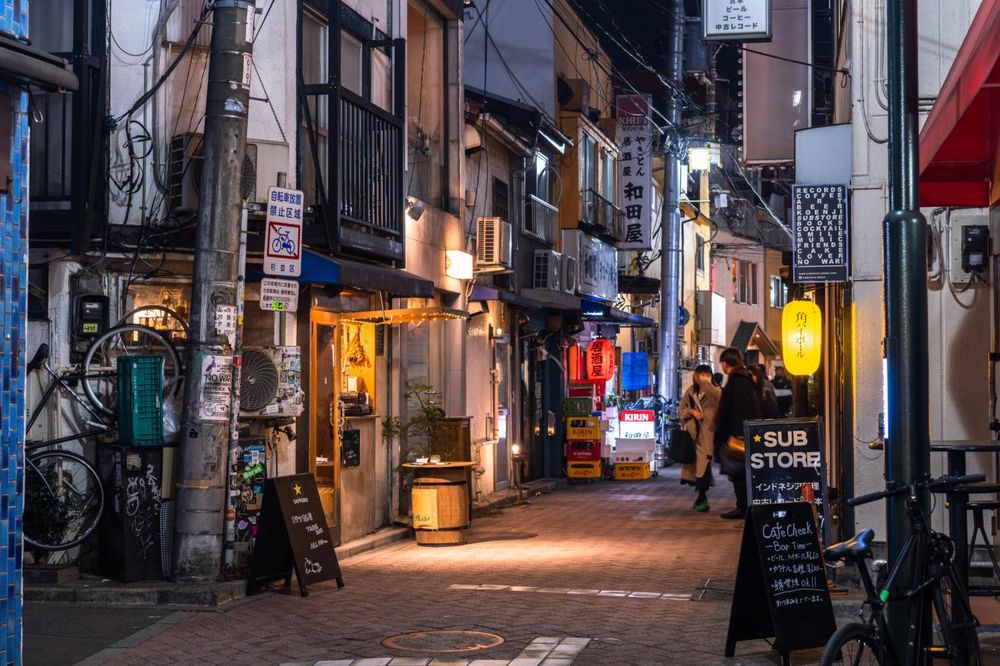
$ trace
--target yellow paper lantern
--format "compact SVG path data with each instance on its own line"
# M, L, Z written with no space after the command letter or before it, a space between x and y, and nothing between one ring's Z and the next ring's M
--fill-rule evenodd
M787 372L792 375L810 375L817 371L821 360L822 344L822 318L820 309L814 302L805 300L788 302L784 308L782 316L782 352L784 364Z

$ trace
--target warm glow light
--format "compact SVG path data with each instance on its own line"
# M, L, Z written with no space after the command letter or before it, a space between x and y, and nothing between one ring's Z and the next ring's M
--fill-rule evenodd
M521 448L520 444L516 443L515 443L511 445L511 451L513 456L517 456L520 455L521 449Z
M793 301L786 304L782 316L782 355L786 371L793 375L809 375L815 373L820 364L822 348L822 323L820 308L811 301Z
M446 250L446 264L445 271L447 276L454 279L469 280L473 279L473 255L467 252L459 250Z
M615 368L615 348L611 340L604 338L600 338L592 341L587 348L585 357L586 361L585 365L588 379L592 381L607 381L612 378Z
M707 147L691 147L688 151L688 163L690 171L699 171L708 170L711 165L711 150Z

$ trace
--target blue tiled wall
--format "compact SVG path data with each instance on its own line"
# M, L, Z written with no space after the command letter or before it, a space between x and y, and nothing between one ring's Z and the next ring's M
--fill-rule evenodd
M20 664L22 632L22 558L23 548L21 528L22 512L24 400L24 379L26 320L27 260L27 199L28 135L27 94L23 89L0 84L0 92L10 96L14 107L10 156L13 182L10 194L0 195L0 664ZM27 37L27 0L0 0L0 32Z

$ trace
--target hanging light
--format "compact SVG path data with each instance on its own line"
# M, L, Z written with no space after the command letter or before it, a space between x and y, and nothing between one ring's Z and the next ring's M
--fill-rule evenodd
M782 354L786 371L793 375L810 375L818 370L822 351L822 318L820 308L812 301L800 300L787 303L783 310L782 319Z
M451 278L463 280L471 280L473 277L473 255L467 252L460 250L446 250L446 262L445 271L447 276Z
M615 368L615 349L611 340L604 338L599 338L592 341L589 345L586 352L586 370L588 379L592 381L607 381L612 378Z
M688 151L688 163L690 171L702 171L707 170L711 167L712 157L709 147L703 146L698 146L696 147L690 147Z

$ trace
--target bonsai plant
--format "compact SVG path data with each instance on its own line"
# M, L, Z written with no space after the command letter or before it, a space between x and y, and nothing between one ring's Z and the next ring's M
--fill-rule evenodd
M407 403L416 408L410 410L411 414L405 421L397 417L386 417L382 422L383 437L389 440L398 437L401 441L401 462L411 462L420 457L440 456L442 461L451 460L456 452L457 446L452 429L441 406L441 392L428 385L407 382L405 393Z

